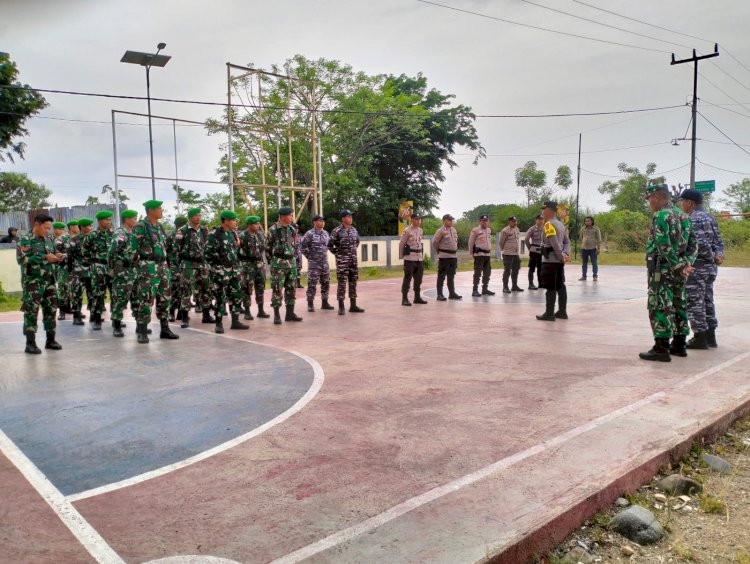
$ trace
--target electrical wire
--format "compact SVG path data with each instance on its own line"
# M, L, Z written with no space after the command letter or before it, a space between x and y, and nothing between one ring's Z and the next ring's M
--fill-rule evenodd
M713 127L720 133L730 141L734 145L744 152L750 157L750 152L741 145L736 142L725 133L717 126L712 122L704 115L700 111L696 112Z
M705 166L725 172L741 175L745 175L750 176L750 172L745 172L735 171L723 168L705 163L698 158L696 156L696 161Z

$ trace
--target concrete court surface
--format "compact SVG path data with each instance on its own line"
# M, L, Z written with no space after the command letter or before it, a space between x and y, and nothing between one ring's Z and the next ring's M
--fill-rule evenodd
M156 323L151 345L137 345L129 322L125 339L113 339L108 321L101 333L61 321L58 334L64 350L24 355L19 313L0 316L0 408L0 562L152 561L179 562L472 562L488 560L520 562L563 537L581 519L647 479L665 463L684 452L694 438L715 434L750 408L750 298L748 269L722 268L716 287L719 348L664 363L644 363L636 354L652 344L645 307L644 268L602 266L599 281L578 282L579 268L568 267L569 321L536 322L543 308L543 293L500 294L501 271L493 271L494 297L471 299L471 272L457 275L463 301L401 307L399 278L360 283L359 302L367 313L304 312L304 290L297 291L304 322L273 327L271 320L251 320L251 331L229 331L221 337L195 319L179 341L159 341ZM434 297L434 277L426 278L425 295Z

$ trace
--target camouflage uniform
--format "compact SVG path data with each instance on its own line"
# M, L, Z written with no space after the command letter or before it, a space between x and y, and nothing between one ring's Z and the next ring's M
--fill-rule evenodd
M242 285L244 306L249 314L251 299L254 288L256 303L259 309L263 309L266 278L265 265L263 258L266 248L265 236L260 230L256 233L251 233L245 229L240 235L239 259L242 267Z
M174 310L180 305L180 258L176 243L177 228L175 230L167 234L166 238L167 256L167 261L169 266L171 285L171 294L172 298L170 302L170 320L174 320Z
M351 226L347 229L341 224L331 231L328 247L336 257L337 281L337 300L342 301L345 299L347 284L348 283L349 295L350 299L357 299L358 264L357 251L360 241L358 233L355 227Z
M308 302L314 300L316 293L316 287L319 280L320 282L322 300L327 302L329 294L330 282L330 273L328 261L328 244L331 236L323 229L319 230L312 228L303 236L300 246L301 253L308 259L308 285L306 294Z
M296 281L298 274L295 257L295 246L296 230L292 225L284 226L277 222L272 225L268 231L266 254L268 258L270 269L272 295L271 304L274 309L279 308L282 303L282 287L284 301L288 307L295 306Z
M110 277L108 273L107 262L107 257L112 237L112 233L108 231L95 230L88 234L84 239L82 247L82 253L89 266L91 285L91 293L89 297L90 301L89 305L92 312L92 316L96 316L95 320L104 312L105 296L107 288L110 284Z
M56 294L57 298L58 307L61 313L61 319L64 319L64 314L70 309L69 298L69 286L68 281L69 277L68 264L69 260L67 257L62 261L55 264L55 271L57 290ZM67 253L67 244L70 237L66 234L62 234L54 239L54 252L65 254Z
M302 250L301 248L302 236L300 233L299 226L296 222L292 224L295 229L294 252L295 258L296 270L297 274L295 283L297 288L302 288L301 282L302 264Z
M85 284L84 273L86 266L82 251L82 247L84 236L81 232L67 239L66 246L68 277L68 295L71 310L75 315L80 314L82 307L83 292Z
M21 268L23 288L22 305L21 309L24 313L24 320L23 327L24 333L37 333L37 318L40 305L42 310L44 329L49 332L54 331L56 327L55 315L57 307L54 264L47 261L46 255L55 252L53 240L47 237L37 237L31 231L20 238L16 249L17 261Z
M687 280L686 286L689 322L694 333L705 332L711 330L715 330L718 326L713 299L713 284L719 271L715 259L719 256L724 257L724 244L715 219L701 207L696 207L690 214L689 218L697 241L697 257L694 263L694 270Z
M166 236L163 226L158 222L154 227L147 219L143 219L134 226L130 237L131 249L137 263L137 305L134 309L134 315L138 324L146 326L151 320L152 305L155 301L158 319L164 322L168 321L168 316L171 297L171 282L167 259Z
M111 315L112 321L123 321L123 311L127 308L129 301L133 312L137 309L137 275L136 254L131 243L131 232L120 226L115 232L112 238L108 255L108 268L112 278Z
M175 300L179 300L179 309L185 313L191 309L191 300L194 294L198 297L196 301L199 308L204 311L210 309L212 296L210 271L203 252L208 239L208 228L201 224L197 230L188 224L181 227L176 231L174 244L180 261L179 282L178 296L175 296Z
M225 305L228 301L230 305L230 313L234 316L239 314L242 306L242 289L240 285L240 270L238 260L239 239L237 234L234 230L226 231L221 227L217 227L208 234L205 250L205 256L211 268L211 279L213 295L216 302L217 325L221 317L226 316L226 309Z

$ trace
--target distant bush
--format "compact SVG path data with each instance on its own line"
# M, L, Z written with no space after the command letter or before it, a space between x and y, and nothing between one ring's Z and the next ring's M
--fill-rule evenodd
M721 220L717 223L724 242L725 248L732 249L746 249L750 248L750 221L736 220Z

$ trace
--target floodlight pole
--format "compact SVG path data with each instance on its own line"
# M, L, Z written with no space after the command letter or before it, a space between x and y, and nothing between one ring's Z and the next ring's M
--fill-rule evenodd
M227 150L228 166L228 179L230 195L230 206L233 211L235 207L233 173L232 135L232 105L231 86L232 82L231 71L231 64L227 62L227 124L228 146Z
M114 167L115 200L115 216L114 221L116 229L120 227L120 201L118 181L117 152L116 137L115 114L115 110L111 110L113 145Z

